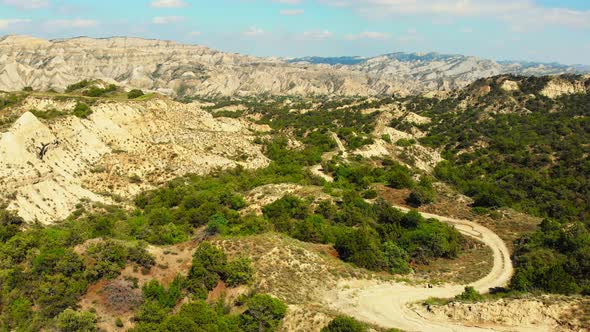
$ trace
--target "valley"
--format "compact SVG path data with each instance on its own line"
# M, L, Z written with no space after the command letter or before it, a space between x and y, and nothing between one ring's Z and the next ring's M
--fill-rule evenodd
M588 255L590 246L588 186L590 76L574 74L536 77L515 74L551 74L576 71L558 66L539 73L532 68L458 56L396 54L328 66L319 59L269 59L222 53L198 46L130 38L47 40L10 36L0 41L0 104L0 321L5 331L327 331L333 325L358 326L359 331L586 331L590 320ZM441 75L430 78L433 65Z

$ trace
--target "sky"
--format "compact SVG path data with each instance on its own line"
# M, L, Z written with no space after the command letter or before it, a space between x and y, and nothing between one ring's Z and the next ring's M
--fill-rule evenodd
M590 0L149 0L103 0L99 1L53 0L0 0L0 35L13 34L25 34L48 39L82 36L98 37L125 36L173 40L184 43L199 44L224 51L261 56L299 57L304 56L372 56L395 52L433 52L470 55L499 60L520 60L590 65Z

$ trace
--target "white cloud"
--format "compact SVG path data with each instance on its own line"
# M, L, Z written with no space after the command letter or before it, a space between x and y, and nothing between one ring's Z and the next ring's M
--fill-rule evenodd
M459 30L462 33L472 33L473 31L473 29L469 27L464 27Z
M44 8L49 6L49 1L47 0L0 0L0 4L11 6L21 9L35 9Z
M46 24L49 28L65 29L76 28L90 28L95 27L99 25L98 21L94 20L84 19L62 19L60 20L55 20L47 21Z
M158 8L178 8L187 7L188 5L189 4L182 0L156 0L151 2L151 7Z
M511 23L513 31L521 31L535 29L550 25L563 26L578 29L586 29L590 28L590 11L578 11L561 8L537 8L521 13L516 13L504 16L501 18Z
M202 32L198 31L193 31L189 33L189 36L194 37L198 37L202 35Z
M309 40L322 40L330 38L333 36L332 32L331 32L327 30L315 30L313 31L305 31L303 34L303 38Z
M357 40L368 39L381 40L389 38L389 35L385 33L379 32L375 32L367 31L357 34L352 34L345 36L345 39L350 40Z
M157 16L152 19L152 23L155 24L160 25L164 25L178 23L184 21L185 18L181 16Z
M485 15L492 15L513 12L517 10L528 9L532 8L533 4L531 0L497 0L493 1L485 0L320 0L323 2L335 6L344 7L342 6L355 7L364 13L381 15L390 14L441 14L462 16Z
M540 6L533 0L401 0L320 0L320 2L336 7L349 7L370 18L382 18L400 15L425 15L432 16L436 20L441 19L450 20L454 17L487 17L506 22L514 26L514 30L524 30L533 27L537 28L550 25L565 26L572 28L590 28L590 11L583 11L564 8L553 8Z
M286 16L293 16L300 15L304 14L305 11L302 9L286 9L280 11L280 14Z
M0 19L0 29L5 29L13 25L21 24L25 23L29 23L32 21L28 19Z
M252 37L263 35L266 33L264 30L255 26L251 26L248 30L242 32L242 34L243 36Z
M300 0L274 0L271 2L277 3L291 5L298 5L302 3L304 1Z

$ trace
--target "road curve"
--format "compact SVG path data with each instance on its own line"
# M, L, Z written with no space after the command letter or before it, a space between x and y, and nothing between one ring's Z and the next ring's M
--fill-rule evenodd
M461 332L466 331L494 331L494 328L465 326L449 322L432 321L427 319L409 308L408 304L428 299L430 297L450 298L459 294L464 290L464 285L445 285L438 287L428 288L400 283L375 281L371 280L342 282L336 289L326 294L325 303L331 308L370 323L387 328L397 328L407 331L438 331L442 332L453 331ZM452 225L462 234L477 239L490 247L493 253L493 268L486 277L469 284L482 293L488 292L492 288L505 286L509 281L513 273L513 269L508 248L502 239L488 228L470 221L457 219L420 212L426 218L434 218ZM406 212L410 209L397 206L401 210Z

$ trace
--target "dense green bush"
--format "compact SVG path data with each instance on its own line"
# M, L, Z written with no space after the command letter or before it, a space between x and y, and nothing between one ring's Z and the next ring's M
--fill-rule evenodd
M254 271L251 265L251 260L243 258L242 259L238 259L228 262L224 270L224 279L228 286L233 287L250 283L252 280L254 275Z
M105 88L99 88L95 86L93 86L89 88L85 91L84 90L83 95L90 97L100 97L105 95L106 94L117 91L118 87L114 84L111 84Z
M61 332L91 332L98 331L96 324L97 320L95 314L88 312L77 312L70 309L65 309L57 318L57 326Z
M266 331L270 332L279 330L281 322L285 315L287 310L287 306L277 299L268 295L255 295L246 302L248 309L240 316L239 327L245 332L253 332Z
M185 281L183 277L177 276L170 285L167 289L156 280L153 280L145 284L142 288L143 298L148 301L156 302L162 307L170 309L176 306L176 305L182 296L182 290L184 289Z
M127 98L130 99L135 99L140 97L144 95L144 92L141 90L137 89L133 89L127 93Z
M454 298L461 301L471 302L475 302L480 301L484 298L483 297L480 293L471 286L466 286L463 293L459 294Z
M78 103L72 111L73 115L82 119L86 119L87 118L93 113L90 107L86 104L82 103Z
M79 82L72 84L68 86L67 87L65 91L68 93L70 93L87 87L92 83L88 80L83 80Z
M410 206L417 207L434 202L436 197L436 193L432 185L432 180L427 177L423 177L418 184L412 191L406 201Z
M338 316L332 320L329 324L321 329L321 332L363 332L367 331L367 327L362 323L351 317L343 316Z
M241 331L246 332L277 331L280 326L286 311L286 306L278 299L265 295L255 295L245 299L245 310L241 315L229 314L223 310L223 305L210 306L203 299L184 303L176 313L172 313L171 309L163 307L157 301L146 301L134 319L138 322L131 332L165 331L170 332L193 332L209 331L228 332Z
M515 273L511 282L511 288L522 291L541 291L568 294L590 291L590 232L587 225L580 223L561 224L550 220L544 220L537 232L523 237L517 242L514 255Z
M435 171L437 177L455 185L475 200L475 206L492 207L509 206L532 214L566 221L587 220L590 216L590 205L585 202L590 193L587 174L590 174L590 165L585 157L590 151L590 147L583 143L590 140L590 94L564 96L555 100L544 97L534 88L536 96L518 95L525 103L528 113L496 114L484 117L486 106L494 105L502 100L485 101L480 107L463 112L431 112L435 120L430 130L430 137L445 149L444 156L449 160L439 164ZM459 154L462 150L485 143L485 147ZM543 84L542 80L532 80ZM445 139L435 139L444 135Z
M1 209L0 210L0 242L5 242L9 239L16 235L20 230L24 223L23 219L14 213Z
M189 291L193 293L196 298L206 298L208 292L212 290L216 286L219 281L223 281L232 287L248 283L253 279L254 272L248 259L238 259L229 262L224 252L207 242L199 246L193 255L192 265L187 278L186 285Z

